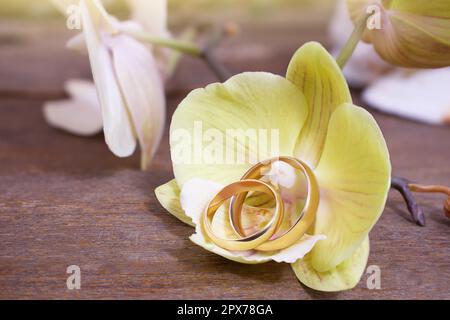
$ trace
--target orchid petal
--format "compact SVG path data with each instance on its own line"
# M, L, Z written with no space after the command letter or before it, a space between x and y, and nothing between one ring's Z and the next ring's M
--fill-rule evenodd
M191 218L195 225L200 225L201 216L203 212L206 208L211 199L220 191L223 186L221 184L211 181L195 178L188 181L182 189L180 196L180 200L181 206L187 216Z
M87 54L87 50L85 38L82 32L79 34L69 39L66 43L66 47L67 49L75 51L82 54Z
M254 264L267 262L271 260L278 262L292 263L304 257L314 246L318 241L327 238L322 235L305 235L295 244L285 249L273 252L260 252L252 250L246 251L229 251L219 247L205 238L202 233L200 222L201 216L210 201L218 191L222 188L221 184L210 181L195 178L186 182L181 192L180 201L183 209L196 225L196 233L189 237L193 242L207 250L233 261L249 264ZM232 238L234 234L230 225L227 211L223 206L215 214L212 224L213 231L219 236L228 238ZM258 210L266 210L268 209L255 208L243 214L243 217L254 214L258 214Z
M171 34L167 28L167 0L154 0L150 1L146 0L126 0L131 10L131 18L133 22L139 25L139 28L145 30L146 33L153 36L163 38L170 38ZM156 59L161 74L166 81L169 77L171 72L171 67L170 62L173 56L179 55L180 53L161 46L150 46ZM136 31L136 27L134 27L128 22L123 22L120 26L122 30L132 30Z
M450 28L450 19L442 19L431 17L416 16L411 14L401 12L388 16L385 12L384 27L380 30L373 30L371 33L371 40L377 52L387 61L393 64L404 67L431 68L436 68L450 65L450 34L448 31Z
M168 36L167 23L167 0L127 0L128 5L131 10L131 16L133 20L137 22L143 27L145 31L155 36Z
M300 282L312 289L327 292L333 292L346 290L354 288L357 285L361 278L366 266L370 249L368 236L359 247L353 254L353 255L329 271L323 272L319 272L314 269L311 262L311 254L291 265L293 270Z
M109 29L109 31L114 30L114 25L108 18L107 14L101 5L98 0L85 1L80 2L81 13L83 24L83 31L88 49L92 72L97 89L103 116L105 139L107 144L113 153L120 157L130 156L136 148L136 141L127 109L114 73L112 59L109 51L103 44L101 39Z
M76 135L85 136L89 136L97 134L102 130L102 119L97 105L87 105L75 100L62 100L60 101L55 101L47 102L44 106L44 116L48 124L56 128L64 130Z
M163 83L156 63L153 57L146 47L130 37L123 35L110 38L107 42L112 51L113 60L116 76L131 117L141 146L142 162L142 168L147 170L156 152L163 134L166 116L165 111L165 95Z
M322 157L315 171L320 190L320 200L313 233L326 235L327 239L317 244L311 253L311 263L314 269L320 272L329 271L351 256L360 245L382 213L390 186L390 180L391 168L388 150L382 134L376 122L370 114L363 109L350 104L343 104L333 114L330 120L327 137Z
M191 226L195 226L190 217L187 216L181 206L180 199L180 192L181 192L175 179L174 179L163 185L162 185L155 189L155 194L158 200L165 209L174 216L183 222Z
M450 112L450 97L448 93L448 85L450 82L450 68L442 68L444 69L424 70L409 72L403 70L389 74L384 77L379 79L363 92L363 99L371 106L381 111L402 116L402 117L433 124L437 124L444 123Z
M306 98L309 111L308 119L302 131L297 144L295 154L296 156L306 162L312 167L316 166L320 158L327 134L328 122L332 114L337 107L343 103L352 101L348 86L340 69L331 55L318 43L311 42L302 46L294 55L289 65L286 78L296 85L304 94Z
M70 80L66 85L66 90L72 98L67 100L53 101L45 103L43 110L46 121L52 126L69 132L77 135L88 136L96 134L100 132L103 126L100 107L98 103L96 89L92 82L84 80Z
M70 97L78 101L93 105L97 105L97 108L100 112L100 107L98 101L96 89L94 84L92 81L83 79L71 79L66 82L65 87L66 92L68 93Z
M307 115L306 103L302 93L291 83L280 76L261 72L251 72L234 76L224 83L212 84L203 89L194 90L183 100L173 115L170 133L172 159L175 177L181 188L191 178L201 178L225 184L239 179L252 164L252 162L261 161L276 156L293 154L296 141ZM236 139L236 135L244 136L244 141ZM209 148L214 147L214 152Z

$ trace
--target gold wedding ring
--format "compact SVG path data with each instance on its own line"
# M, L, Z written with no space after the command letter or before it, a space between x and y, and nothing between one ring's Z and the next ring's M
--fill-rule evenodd
M305 176L308 190L305 205L298 219L286 232L274 239L269 239L265 242L257 247L256 250L265 251L272 251L286 248L297 242L307 231L314 221L319 201L319 191L317 181L311 168L302 161L291 157L279 157L258 163L246 172L240 180L243 181L250 179L260 179L269 168L274 161L281 161L287 163L296 169L302 171ZM232 197L229 210L230 220L232 226L234 230L238 235L243 236L244 234L241 222L241 212L247 193L239 193Z
M319 200L319 190L316 178L311 168L302 161L291 157L278 157L256 164L243 175L240 181L235 182L228 185L218 192L210 202L203 214L201 221L201 227L205 235L214 243L224 249L235 251L253 250L266 251L272 251L284 249L296 243L303 236L313 223L318 206ZM295 169L300 170L305 176L307 187L307 193L305 205L299 217L293 225L281 235L274 238L282 223L284 216L284 208L283 201L280 194L269 184L260 180L275 161L281 161L290 165ZM274 212L270 221L263 229L249 236L245 235L241 221L244 202L249 192L260 192L268 194L275 200L275 205ZM212 220L217 211L224 203L227 199L231 199L230 205L228 209L229 220L236 236L235 240L220 237L215 234L212 229Z
M268 184L262 181L253 179L247 179L229 184L216 194L214 198L210 202L207 208L204 212L201 221L201 226L204 232L209 238L213 242L224 249L236 251L251 250L260 246L271 238L279 228L283 219L283 203L280 196L276 190ZM258 232L250 236L246 237L242 235L236 239L227 239L216 236L212 229L212 219L217 211L223 204L227 200L236 195L247 194L251 191L262 192L271 195L275 200L276 204L272 218L265 228Z

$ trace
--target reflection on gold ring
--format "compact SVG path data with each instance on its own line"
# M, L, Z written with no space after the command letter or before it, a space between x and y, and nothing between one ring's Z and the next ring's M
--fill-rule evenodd
M286 163L297 169L302 171L306 179L308 191L305 205L297 221L283 234L275 239L270 239L255 249L262 251L269 251L278 250L289 247L299 240L307 231L314 221L319 201L319 191L317 181L311 168L302 161L291 157L277 157L257 164L247 171L241 178L242 181L249 179L259 179L263 176L263 172L269 168L274 161L281 161ZM244 234L241 222L241 212L247 193L241 193L232 197L229 212L231 224L234 230L238 235L243 236Z
M204 232L209 238L213 242L224 249L236 251L245 250L252 250L263 244L273 236L280 226L283 219L283 203L279 194L268 184L262 181L253 179L248 179L229 184L216 194L214 198L210 202L203 214L201 221L201 226ZM227 239L216 236L212 229L212 219L217 211L224 202L234 196L244 193L246 194L251 191L262 192L270 195L274 198L276 203L274 213L272 218L265 228L253 235L246 237L240 237L236 239Z

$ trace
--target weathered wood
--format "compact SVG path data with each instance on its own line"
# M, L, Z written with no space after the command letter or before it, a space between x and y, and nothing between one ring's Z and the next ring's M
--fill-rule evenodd
M308 299L312 298L337 299L414 298L449 299L450 259L449 221L442 213L440 197L430 195L418 196L426 211L428 225L422 228L413 224L399 195L392 191L385 212L371 234L371 251L369 263L380 266L382 274L382 290L367 290L366 275L354 290L336 294L318 293L303 287L296 279L288 264L271 263L250 266L233 263L204 250L187 240L193 230L168 214L158 203L153 193L154 188L172 178L167 133L150 172L140 172L138 157L123 159L115 158L107 149L101 136L87 139L73 136L51 128L45 122L41 114L42 98L23 100L9 94L0 99L0 298L149 298L160 299L169 298ZM0 44L0 93L30 91L32 98L41 95L53 97L62 95L62 81L73 76L87 76L89 72L86 61L77 57L76 67L67 66L74 60L49 39L44 44L36 42L25 44ZM433 127L399 119L373 112L383 131L390 148L394 170L397 174L425 183L450 184L450 129L445 127ZM324 40L324 27L318 33L266 30L255 30L223 46L219 55L234 71L251 70L267 70L282 74L294 50L304 41L314 39ZM170 85L171 91L168 106L170 115L189 89L216 80L198 61L186 58ZM66 287L66 267L72 264L80 265L82 273L82 290L69 291ZM277 49L265 51L266 44L279 42ZM235 50L249 49L242 53Z

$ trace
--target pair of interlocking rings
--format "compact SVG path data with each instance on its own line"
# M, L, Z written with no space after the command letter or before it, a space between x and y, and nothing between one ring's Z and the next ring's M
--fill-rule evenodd
M266 251L272 251L284 249L296 243L306 232L314 221L319 201L319 192L316 178L313 172L309 166L300 160L290 157L278 157L273 159L256 164L243 175L241 180L230 184L221 189L213 198L209 203L202 216L201 224L204 234L206 234L212 242L224 249L235 251L253 250ZM260 179L274 161L281 161L286 163L298 170L302 171L305 177L308 190L304 207L296 222L286 231L275 237L281 226L285 214L283 201L279 192L274 187ZM246 237L241 221L244 202L249 192L260 192L270 195L275 201L275 205L274 212L270 221L264 228L249 236ZM236 239L229 239L218 236L213 232L212 225L212 220L217 211L224 203L227 199L231 199L228 211L230 223L236 236Z

